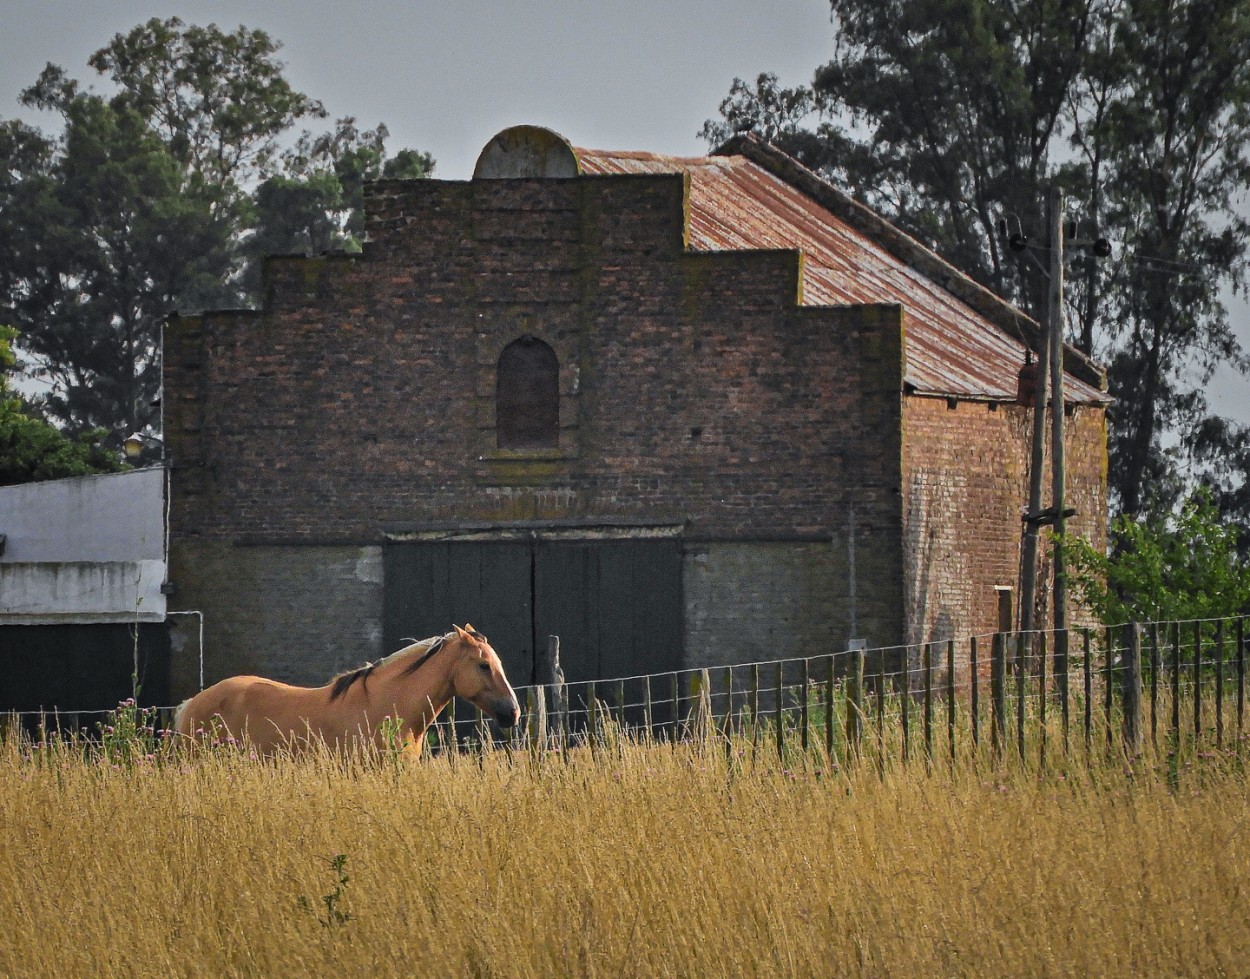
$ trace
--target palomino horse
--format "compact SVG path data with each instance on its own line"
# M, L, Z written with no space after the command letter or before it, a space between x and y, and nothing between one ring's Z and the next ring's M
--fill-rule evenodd
M308 689L254 676L235 676L218 682L181 704L174 717L174 730L181 735L202 738L206 736L234 737L266 756L285 746L296 749L321 741L337 750L372 742L382 748L387 736L401 736L407 753L419 754L426 731L454 695L469 700L507 729L518 722L520 714L517 698L503 671L500 660L484 636L470 626L453 626L455 632L414 643L373 664L339 675L324 686Z

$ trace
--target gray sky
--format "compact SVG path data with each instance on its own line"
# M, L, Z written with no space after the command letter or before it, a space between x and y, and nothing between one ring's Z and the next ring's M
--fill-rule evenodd
M502 127L524 123L550 126L581 146L695 154L707 148L695 135L704 120L714 115L734 78L775 70L789 86L806 82L831 51L833 30L826 0L434 0L368 0L364 2L193 0L39 0L0 0L0 117L21 114L15 98L51 60L84 83L97 78L85 60L113 36L151 18L177 16L187 23L263 29L284 45L279 54L292 85L323 102L332 116L355 115L364 127L384 121L391 133L390 150L406 147L431 151L437 160L436 177L468 179L480 148Z
M522 123L549 126L580 146L693 155L707 151L695 133L715 112L735 77L752 79L761 71L774 71L788 87L809 81L813 70L831 55L833 32L827 0L371 0L361 2L196 0L166 3L135 0L0 0L0 118L21 117L50 128L56 123L25 112L15 100L50 60L87 85L98 81L86 58L115 35L151 18L177 16L189 24L260 28L281 42L287 77L296 88L323 102L332 117L355 116L364 128L384 122L390 131L389 149L414 148L433 153L437 178L468 179L480 148L500 129ZM1216 411L1250 424L1250 380L1222 370L1208 392ZM1250 307L1240 302L1231 311L1243 343L1250 347Z

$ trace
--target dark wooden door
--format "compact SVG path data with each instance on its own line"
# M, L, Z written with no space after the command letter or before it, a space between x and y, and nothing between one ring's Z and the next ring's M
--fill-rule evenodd
M651 540L397 543L385 547L384 635L387 651L398 648L404 638L417 639L447 631L453 622L462 626L468 620L489 638L515 685L533 683L536 650L551 635L560 636L562 669L568 682L642 675L681 667L683 623L680 544L676 539Z
M676 669L681 665L683 619L679 548L676 539L634 541L546 542L536 545L534 604L537 636L559 635L562 666L568 682L634 676Z
M384 643L386 653L402 647L405 639L421 639L449 632L453 624L463 626L468 623L487 636L503 662L506 673L516 686L532 683L533 663L532 562L529 544L504 542L440 542L388 545L384 550Z

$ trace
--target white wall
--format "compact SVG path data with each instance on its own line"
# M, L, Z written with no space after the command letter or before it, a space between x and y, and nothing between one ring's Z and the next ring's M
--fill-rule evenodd
M110 621L162 621L165 616L165 597L159 589L165 577L164 506L164 469L152 468L121 473L51 481L0 488L0 533L5 535L4 553L0 556L0 624L84 623Z

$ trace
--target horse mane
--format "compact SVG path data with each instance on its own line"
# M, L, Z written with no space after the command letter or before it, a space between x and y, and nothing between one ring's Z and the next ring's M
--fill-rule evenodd
M424 654L408 666L401 675L406 676L415 672L431 658L436 653L442 648L446 637L436 637L432 644Z
M359 679L367 688L367 678L376 668L377 664L368 664L353 670L347 671L335 677L329 700L333 701L344 695L349 688Z
M344 695L358 680L367 688L367 679L378 667L403 654L407 653L415 647L425 647L425 653L407 667L402 675L407 675L416 671L441 648L445 640L446 636L435 636L403 648L387 656L375 663L370 663L353 670L345 671L334 678L329 700L333 701Z

